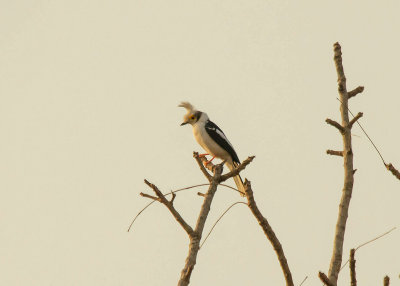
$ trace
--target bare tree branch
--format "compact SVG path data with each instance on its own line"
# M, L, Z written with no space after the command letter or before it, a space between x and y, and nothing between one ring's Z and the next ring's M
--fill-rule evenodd
M320 280L325 284L323 285L329 286L333 286L333 285L330 281L328 277L324 273L320 271L318 277L319 275Z
M245 194L248 201L248 205L253 214L256 218L259 224L263 230L268 239L271 243L278 257L279 262L281 266L286 282L286 286L294 286L290 269L281 244L267 220L261 213L256 204L250 182L246 178L244 184L245 190Z
M340 156L343 157L343 151L329 150L327 150L326 153L330 155Z
M193 156L198 164L205 177L206 177L209 182L211 182L212 178L212 176L208 173L203 164L204 159L206 161L208 160L204 157L199 157L199 154L197 152L193 152Z
M325 122L332 126L338 129L341 134L345 133L344 132L344 127L337 122L333 120L328 118L329 119L324 120L327 121Z
M355 257L355 250L354 248L350 250L350 261L349 266L350 264L350 270L351 286L357 286L356 273L355 266L356 262Z
M153 184L146 180L143 181L149 186L149 187L153 189L159 199L160 202L165 205L185 231L186 231L189 236L194 234L193 233L193 229L186 222L175 208L171 202L167 200L160 190ZM146 196L149 197L149 195Z
M348 92L348 97L349 99L364 91L364 87L362 86L358 86L357 88L353 89L353 90Z
M349 126L347 127L352 128L353 124L363 116L363 114L364 113L360 112L349 122Z
M389 286L390 279L389 276L385 276L384 279L384 286Z
M400 180L400 173L390 162L389 164L385 164L386 168L398 179Z
M193 270L196 263L197 257L198 252L200 248L200 242L202 235L205 223L209 213L211 204L215 194L217 190L218 183L223 169L223 162L222 164L216 165L214 175L211 179L209 188L205 196L196 225L194 232L189 235L190 242L188 255L186 259L184 268L181 272L181 276L177 286L185 286L189 285L191 274Z
M355 248L355 252L356 251L364 246L377 240L388 234L397 228L395 227L393 227L393 228L386 232L368 241L361 244ZM339 272L346 266L349 261L349 259L341 266L343 267L341 267Z
M223 182L228 179L237 175L243 170L245 169L247 165L251 163L255 157L256 156L250 156L245 160L237 167L233 170L224 175L222 175L219 182Z
M329 280L333 286L337 286L338 275L340 270L342 259L344 238L349 206L352 194L354 179L353 160L353 156L351 138L351 129L349 128L348 97L346 86L346 79L342 63L342 55L340 43L334 43L334 58L338 79L338 90L341 104L340 109L342 122L341 125L344 129L342 134L343 140L343 147L344 169L345 173L344 182L336 227L333 250L332 256L329 269Z

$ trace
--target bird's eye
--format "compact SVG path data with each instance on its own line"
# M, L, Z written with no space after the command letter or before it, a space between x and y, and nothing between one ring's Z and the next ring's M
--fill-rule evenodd
M194 120L195 118L195 116L193 115L189 117L191 118L189 119Z

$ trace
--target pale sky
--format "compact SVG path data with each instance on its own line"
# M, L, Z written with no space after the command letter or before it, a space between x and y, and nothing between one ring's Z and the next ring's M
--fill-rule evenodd
M242 160L251 154L257 157L242 175L251 181L258 205L274 229L283 246L296 286L308 275L307 285L319 285L318 270L328 271L343 180L342 158L326 156L325 149L339 149L342 143L338 132L324 122L327 117L340 120L332 45L338 40L342 46L344 65L349 90L363 84L365 92L350 101L352 112L365 112L360 121L380 149L386 161L400 167L399 98L400 34L400 1L264 1L175 1L36 1L0 1L0 285L97 285L176 285L187 254L188 242L186 234L162 205L155 204L140 216L130 234L126 231L132 219L150 200L138 196L141 191L152 193L142 181L147 178L165 192L206 181L192 157L192 151L200 151L189 126L179 127L185 111L177 106L180 101L189 101L223 129ZM248 208L239 204L223 218L199 253L190 285L285 285L276 255ZM344 246L344 262L352 248L400 224L400 183L383 166L376 152L359 128L354 127L353 145L356 174ZM400 229L356 252L359 285L381 285L385 274L391 276L391 285L400 285ZM190 224L194 224L202 199L195 194L204 188L178 193L175 204ZM206 227L206 232L229 205L242 199L237 193L221 188L216 195ZM339 285L349 285L349 272L347 266L340 274Z

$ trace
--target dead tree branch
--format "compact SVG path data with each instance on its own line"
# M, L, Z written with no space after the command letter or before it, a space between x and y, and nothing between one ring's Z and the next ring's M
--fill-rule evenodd
M323 285L329 286L333 286L333 285L330 281L328 277L324 273L320 271L318 277L319 275L320 280L325 284Z
M353 89L353 90L348 92L348 97L349 99L364 91L364 87L362 86L358 86L357 88Z
M327 150L326 153L330 155L333 155L343 157L343 151L329 150Z
M352 194L354 178L353 159L353 155L351 137L351 128L348 109L348 101L349 97L346 86L346 79L343 68L341 47L338 43L334 43L334 59L338 80L338 91L341 103L340 108L342 122L338 125L343 128L341 133L343 141L344 176L344 183L336 227L334 242L333 251L328 274L330 283L334 286L336 286L341 265L342 260L344 237L350 202ZM338 126L334 126L339 129Z
M286 282L286 286L294 286L293 282L291 272L289 267L281 244L267 220L261 213L256 204L250 182L246 179L244 183L245 190L245 194L248 201L248 205L253 214L256 218L259 224L263 230L268 239L271 243L278 257L279 262L281 266Z
M349 267L350 265L350 270L351 286L357 286L356 273L355 266L356 262L355 257L355 250L354 248L350 250L350 259Z
M384 279L384 284L383 282L384 286L389 286L390 279L389 276L385 276Z
M363 116L363 114L364 113L360 112L349 122L349 128L352 128L353 124Z
M205 195L203 203L201 207L200 213L197 220L195 229L193 233L189 237L190 242L188 255L186 259L184 268L181 272L181 276L177 286L184 286L189 285L191 274L193 270L196 263L197 257L198 252L200 248L200 242L204 228L205 223L209 213L212 201L217 190L218 185L221 174L222 174L223 166L224 165L220 164L215 166L214 171L214 175L211 179L209 189ZM197 160L198 156L195 157Z
M400 173L390 162L389 164L385 164L386 168L398 179L400 180Z
M333 120L328 118L328 119L325 120L327 124L328 124L338 129L341 134L343 134L345 131L344 127L337 122Z
M172 200L168 201L159 189L155 185L151 183L146 180L143 181L152 189L156 194L158 198L154 198L150 195L146 195L146 197L149 197L153 199L156 199L166 206L167 208L182 227L187 233L189 236L193 235L193 229L186 222L175 208L173 205ZM141 195L144 196L145 194Z

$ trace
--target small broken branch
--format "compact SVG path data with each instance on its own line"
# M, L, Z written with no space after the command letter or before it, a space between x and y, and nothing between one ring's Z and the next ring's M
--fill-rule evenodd
M149 198L155 201L161 202L160 198L153 196L150 195L142 192L139 194L143 197Z
M333 285L330 281L328 277L324 273L320 271L318 277L319 275L320 280L325 284L323 285L329 286L333 286Z
M327 150L326 153L330 155L340 156L343 157L343 151Z
M263 231L272 245L278 257L279 262L281 266L286 282L286 286L294 286L290 269L281 244L274 232L272 228L267 220L261 213L256 204L250 182L246 178L244 184L245 190L245 194L248 201L248 205L253 214L256 218Z
M387 169L388 170L398 179L400 180L400 173L390 162L389 164L385 164L385 165Z
M384 286L389 286L390 279L389 276L385 276L384 279Z
M344 127L337 122L328 118L329 119L324 120L327 121L325 122L332 126L338 129L341 134L344 134Z
M349 123L348 127L351 129L354 123L358 121L356 120L359 120L363 115L362 111L361 113L360 111Z
M352 97L356 96L358 94L363 92L364 91L364 87L362 86L358 86L358 87L348 92L348 98L350 99Z
M198 153L197 152L193 152L193 156L198 164L205 177L206 177L209 182L211 182L212 177L207 171L203 164L203 161L207 162L206 161L208 160L204 157L200 157ZM212 163L211 165L213 166Z
M158 198L157 200L166 206L171 213L178 222L187 233L189 236L194 234L193 233L193 229L186 222L175 208L171 202L167 200L160 190L156 186L145 179L144 181L149 187L153 189L153 190L156 194ZM146 197L152 197L148 195L147 195Z
M357 286L356 273L355 266L356 262L355 257L355 250L354 248L350 250L350 260L349 267L350 265L350 270L351 286Z

